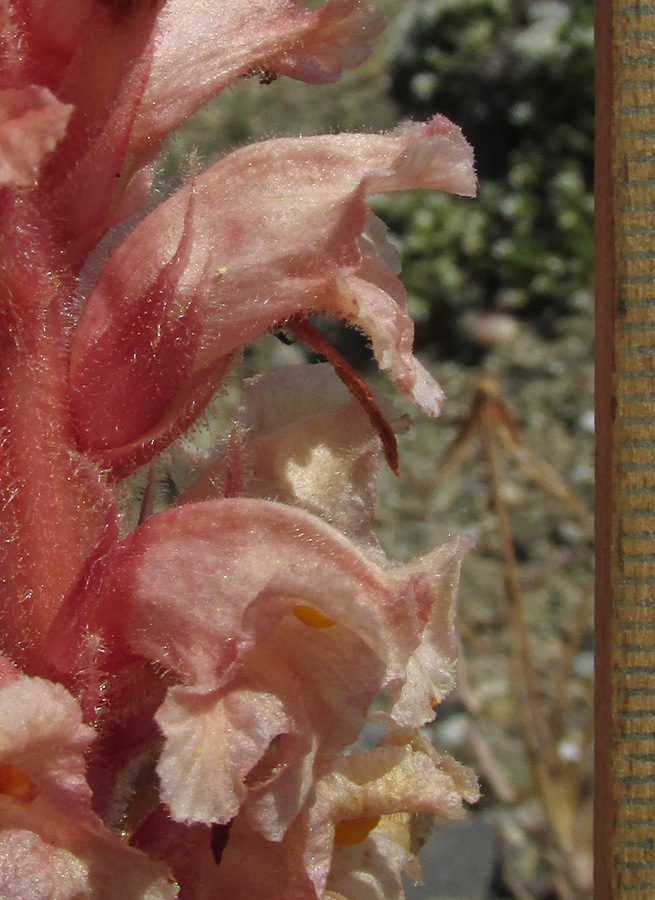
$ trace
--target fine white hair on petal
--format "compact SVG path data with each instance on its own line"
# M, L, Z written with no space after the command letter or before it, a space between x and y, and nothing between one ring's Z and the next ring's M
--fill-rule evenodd
M151 72L131 139L133 148L163 137L237 78L258 73L282 74L303 81L320 84L335 81L345 69L354 68L366 59L384 26L384 19L361 0L330 0L318 10L311 11L299 0L221 0L220 4L206 0L168 0L158 18L155 31L155 46Z

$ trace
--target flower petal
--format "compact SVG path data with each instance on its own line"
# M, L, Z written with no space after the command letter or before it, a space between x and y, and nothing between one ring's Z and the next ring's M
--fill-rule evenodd
M434 719L434 707L455 685L455 665L459 650L456 632L456 603L462 560L473 544L472 539L463 535L455 535L446 543L436 548L429 554L402 567L400 571L408 577L413 572L417 579L415 586L416 594L424 596L429 615L422 628L420 644L410 659L403 677L391 691L393 701L392 716L400 725L418 727Z
M303 509L328 521L346 536L374 552L378 543L371 529L374 513L377 460L380 442L360 404L354 400L328 364L294 366L245 380L240 427L244 429L239 452L239 468L244 474L241 490L244 496L272 499ZM229 466L234 466L233 451L229 451L205 471L180 498L180 502L194 502L219 497L228 477ZM401 430L404 423L385 408L385 415L393 420L394 429Z
M216 874L217 893L237 898L260 897L266 900L284 900L289 897L311 900L321 897L353 899L403 897L400 874L404 868L413 878L421 874L418 864L409 848L409 819L415 813L426 813L458 818L463 815L462 800L472 801L477 798L477 790L469 772L440 757L427 741L418 734L392 728L387 744L374 750L323 760L322 771L316 782L314 795L279 842L267 842L250 827L246 817L241 814L231 824L229 839ZM243 857L262 859L262 866L243 867Z
M69 808L82 821L96 821L90 809L90 792L84 778L85 769L83 755L93 737L93 730L82 724L80 711L73 699L63 687L39 678L21 676L0 687L0 762L20 768L37 787L41 802Z
M335 761L317 784L315 802L307 811L305 820L298 819L289 833L290 854L295 853L304 842L303 857L306 870L319 895L325 887L333 861L342 851L340 844L345 844L346 855L350 857L349 842L335 841L338 822L368 822L375 827L376 818L398 813L429 813L456 819L463 815L461 787L449 771L439 765L439 756L417 737L417 745L391 743L370 751L354 752ZM408 855L402 854L399 861L404 865ZM364 830L360 840L367 840ZM339 880L345 875L342 867Z
M298 0L267 0L261 3L250 0L224 0L219 4L198 0L168 0L158 20L152 71L132 138L133 148L159 140L238 77L259 72L281 74L312 83L334 82L344 69L355 68L369 55L374 40L383 28L383 19L360 0L329 0L320 10L310 11Z
M247 777L264 755L274 738L291 733L295 730L279 698L267 691L255 690L247 686L236 686L220 696L200 697L184 689L171 689L156 717L167 741L158 767L162 788L162 798L176 821L227 824L235 817L248 794ZM301 759L311 748L311 742L303 741L302 746L294 745L293 755Z
M73 109L71 105L60 102L46 87L31 86L0 90L0 186L30 187L35 183L43 160L55 147L65 133Z
M28 897L32 900L71 900L78 897L88 897L88 883L83 863L68 850L53 845L33 831L19 828L0 829L0 895L6 900L23 900Z
M387 135L346 135L268 141L232 153L149 215L113 254L88 299L73 341L71 364L72 406L80 441L119 471L129 470L179 433L179 422L166 420L167 410L191 404L200 384L207 384L242 345L291 316L314 309L344 318L370 335L381 366L389 371L402 391L433 413L438 410L441 393L411 355L413 326L405 310L405 289L378 256L380 237L372 239L365 194L422 187L472 195L476 186L471 150L458 129L441 116L427 124L403 127Z
M420 642L420 623L429 613L429 601L422 594L414 598L415 573L383 568L375 564L340 533L316 517L278 503L257 500L237 499L186 505L154 516L134 531L115 551L99 561L94 570L97 586L81 586L80 593L70 597L51 636L54 658L67 670L73 634L106 633L115 646L128 646L132 652L169 668L201 692L217 689L235 677L235 664L295 606L304 603L358 635L386 665L389 678L401 678L407 660Z
M91 808L91 792L85 779L84 754L93 738L93 730L82 723L81 712L76 702L62 686L41 679L21 676L0 686L0 866L0 895L9 898L37 897L46 900L99 900L124 900L129 897L157 900L173 900L177 892L164 867L131 848L103 825ZM34 788L29 791L23 790L19 774Z
M331 900L404 900L405 894L400 873L407 867L411 867L415 860L414 855L402 845L390 839L386 835L374 832L367 839L352 846L341 847L333 853L325 898Z
M156 717L167 740L158 769L162 784L162 795L176 820L227 823L243 808L251 826L272 840L280 840L306 800L312 783L314 755L339 752L358 738L369 706L385 682L385 665L356 635L337 623L326 629L307 627L290 611L276 629L242 658L238 675L221 691L202 697L189 688L172 688ZM354 658L357 662L356 676L351 669Z

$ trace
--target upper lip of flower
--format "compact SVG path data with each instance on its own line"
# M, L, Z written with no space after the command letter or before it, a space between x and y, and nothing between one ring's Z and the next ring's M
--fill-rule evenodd
M342 317L370 334L376 356L402 390L433 414L439 409L441 392L411 355L413 325L405 311L406 297L403 286L371 248L364 252L359 238L369 224L366 191L432 187L471 193L474 187L471 150L457 129L439 116L426 126L404 127L388 135L347 135L267 141L230 154L160 206L135 229L109 259L87 299L72 341L70 397L80 443L121 474L144 462L162 443L167 444L187 423L189 407L197 415L197 402L222 374L233 353L245 343L284 320L315 309ZM378 234L372 248L382 243Z

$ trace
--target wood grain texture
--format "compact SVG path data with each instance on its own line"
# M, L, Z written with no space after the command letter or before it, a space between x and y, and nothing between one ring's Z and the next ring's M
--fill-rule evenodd
M655 896L655 4L630 0L598 0L596 14L597 66L597 235L597 370L596 393L597 438L596 727L595 893L596 900L644 900Z
M596 334L595 339L596 516L595 523L596 566L595 575L595 751L594 844L594 895L597 900L610 900L612 893L612 848L615 814L612 792L612 707L610 701L612 690L612 526L614 511L613 447L612 428L614 405L614 327L616 303L616 283L614 245L614 198L613 153L614 123L613 0L598 0L595 13L596 150L595 177Z

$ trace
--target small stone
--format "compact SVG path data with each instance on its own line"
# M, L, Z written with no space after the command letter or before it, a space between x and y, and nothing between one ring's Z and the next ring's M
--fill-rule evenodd
M509 342L517 338L521 330L521 326L515 317L506 313L493 312L482 314L473 313L463 316L461 324L462 329L468 338L483 347L490 348Z

